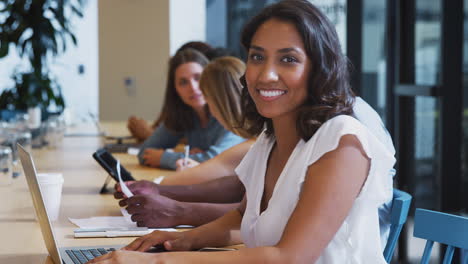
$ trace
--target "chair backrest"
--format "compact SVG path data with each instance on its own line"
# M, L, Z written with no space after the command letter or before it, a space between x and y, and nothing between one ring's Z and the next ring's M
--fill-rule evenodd
M468 249L468 218L460 216L418 208L415 213L414 226L414 231L413 236L427 240L423 255L420 263L428 263L434 242L436 242L447 245L447 247L443 261L444 264L448 264L452 261L454 250L455 248ZM465 259L461 263L468 263L468 257L465 256Z
M388 264L390 263L400 234L403 226L406 222L412 198L410 194L394 188L393 193L393 197L391 213L391 224L389 236L386 246L384 250L384 257Z

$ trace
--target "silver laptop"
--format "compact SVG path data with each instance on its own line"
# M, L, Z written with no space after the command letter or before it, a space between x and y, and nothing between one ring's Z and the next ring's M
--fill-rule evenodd
M36 175L37 174L32 157L22 146L18 144L18 152L31 195L36 213L47 249L52 259L55 264L65 263L66 264L85 263L89 260L106 253L123 247L125 245L85 247L78 247L58 248L57 245L52 227L44 204L43 199Z

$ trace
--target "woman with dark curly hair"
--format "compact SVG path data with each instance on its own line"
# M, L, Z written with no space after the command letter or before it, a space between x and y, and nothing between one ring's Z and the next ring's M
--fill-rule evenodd
M244 120L244 126L259 137L235 171L245 187L245 195L238 210L234 210L215 221L187 232L155 232L137 239L121 251L114 252L92 263L130 263L134 262L169 263L322 263L332 264L353 263L385 263L380 238L378 208L392 199L392 179L388 176L395 161L392 151L367 128L353 116L353 106L357 99L350 90L346 57L342 53L336 32L332 24L314 5L304 0L280 1L264 9L247 24L242 36L242 42L248 51L248 58L245 76L246 89L244 110L248 112ZM152 255L128 251L144 251L155 245L163 245L168 250L188 250L211 246L225 246L243 242L247 248L232 252L201 253L197 252L171 252Z

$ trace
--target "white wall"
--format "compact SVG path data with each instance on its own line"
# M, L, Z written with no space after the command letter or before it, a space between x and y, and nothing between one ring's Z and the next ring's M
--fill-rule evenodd
M161 109L164 95L168 58L182 44L191 40L205 40L205 0L141 0L137 1L129 0L99 0L99 110L100 120L125 120L132 114L150 120L155 119ZM130 85L124 84L127 79L131 81Z
M84 13L84 18L74 20L74 32L78 42L78 46L76 47L69 43L67 52L54 60L50 67L55 76L59 79L61 85L67 108L72 112L76 120L89 119L89 112L96 116L98 112L98 36L97 27L98 23L97 16L97 1L88 1ZM81 64L84 68L84 72L80 74L78 69Z
M134 1L126 0L100 0L99 5L99 98L100 120L126 120L130 114L134 114L149 119L153 119L159 111L164 91L166 66L169 55L169 5L168 0L159 1L147 0ZM128 90L125 84L126 77L132 79L133 84Z

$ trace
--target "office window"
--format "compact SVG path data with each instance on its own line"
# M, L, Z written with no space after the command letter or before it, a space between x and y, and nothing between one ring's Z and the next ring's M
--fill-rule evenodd
M277 0L206 0L207 13L207 30L206 35L208 43L216 47L222 47L226 48L234 55L244 59L246 54L240 44L240 37L244 24L266 6L279 1ZM344 51L346 51L345 43L346 33L346 9L345 0L309 0L322 10L335 25Z
M363 0L363 14L362 37L362 57L361 96L378 112L385 122L386 100L386 61L385 52L386 46L385 35L386 29L385 25L386 1L382 0Z
M463 201L465 212L468 212L468 0L464 0L464 30L463 53L463 90L464 94L463 99L463 134L462 132L463 137L462 142L463 142L462 151L462 162L463 184L462 189Z
M229 50L233 55L241 58L245 58L245 53L240 44L240 36L244 24L264 7L270 4L277 2L279 0L238 0L234 1L230 0L206 0L207 10L207 43L216 47L223 47Z
M67 52L53 62L51 69L56 75L61 85L66 105L73 113L76 121L89 120L91 112L94 116L98 116L98 34L98 20L97 1L87 1L84 11L84 17L74 21L75 34L78 41L78 46L69 45Z
M434 209L438 208L438 194L440 191L438 188L438 177L440 177L440 156L438 150L440 129L439 114L439 99L431 97L418 96L415 100L415 138L414 142L415 146L414 160L415 176L415 206ZM415 47L415 85L437 85L440 81L438 76L440 75L441 13L441 4L440 0L416 0Z

